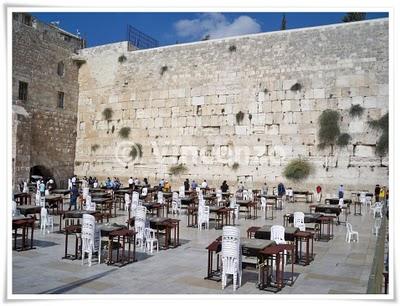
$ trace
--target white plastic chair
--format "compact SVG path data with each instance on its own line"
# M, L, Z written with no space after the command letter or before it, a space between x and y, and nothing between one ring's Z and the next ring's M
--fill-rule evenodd
M374 235L378 235L380 227L381 227L381 220L383 219L379 218L374 218L374 226L372 228L372 232Z
M179 196L180 198L185 197L185 186L180 186L179 191Z
M162 191L158 191L157 196L157 203L161 204L165 203L164 202L163 192Z
M35 198L35 204L36 206L40 206L41 204L41 195L39 189L36 193Z
M49 196L50 194L49 190L47 188L45 191L45 196Z
M41 218L40 227L42 234L45 234L46 230L46 228L51 226L51 230L53 233L54 227L54 220L53 216L48 214L47 209L44 207L42 207L41 210ZM49 229L48 231L47 229L47 233L50 233Z
M349 244L351 241L353 236L356 237L356 241L358 244L359 240L359 235L357 231L353 231L352 226L350 223L346 223L347 232L346 233L346 240Z
M128 193L125 193L124 197L125 207L124 205L125 211L128 211L130 206L131 206L131 202L130 197Z
M24 182L23 185L23 193L29 193L29 189L27 183L28 182Z
M249 200L249 195L248 190L243 190L242 195L243 200Z
M140 198L139 193L135 191L133 191L132 194L132 202L135 201L137 201L138 202Z
M98 262L100 265L101 259L100 233L100 232L96 225L94 216L88 214L84 214L82 219L83 219L81 234L82 244L82 266L84 263L85 253L88 253L88 264L90 268L92 261L92 253L98 252Z
M378 213L381 219L383 217L382 210L382 206L383 206L381 202L376 202L374 207L372 208L371 208L373 212L373 215L375 218Z
M19 214L19 210L17 208L17 203L14 201L12 201L12 216L20 215Z
M72 188L72 183L71 179L68 179L68 189L71 190Z
M221 254L222 268L221 272L222 284L222 290L226 287L227 279L227 275L233 275L233 291L236 291L237 287L241 287L241 281L242 275L240 241L240 232L238 228L231 226L226 226L223 228L222 243Z
M172 201L177 201L179 198L179 194L177 192L173 192L172 195Z
M199 205L198 210L198 229L201 230L204 223L206 229L209 229L209 222L210 210L209 206L201 205Z
M217 206L221 206L221 202L223 201L222 192L220 189L216 191Z
M176 200L172 200L171 206L172 210L172 214L175 215L175 214L180 215L181 215L181 199L179 198Z
M306 226L305 228L304 217L304 213L302 212L294 212L294 227L296 227L300 229L301 231L305 231Z
M365 207L367 205L366 198L366 192L361 192L360 194L359 201L363 204L361 205Z
M285 237L284 239L285 233L285 229L283 226L279 225L273 225L271 228L270 232L271 232L270 236L270 240L272 240L276 242L278 244L286 244Z
M43 196L44 197L40 197L40 205L41 207L45 207L45 197Z
M96 203L91 201L91 196L89 195L87 195L86 200L86 210L89 211L96 211Z
M85 201L88 194L89 196L89 187L84 187L82 190L82 197Z
M261 206L261 211L264 212L264 216L265 216L265 212L267 207L267 201L265 197L261 197L261 203L260 208Z
M147 196L148 192L148 188L147 187L143 187L141 191L141 196L143 197Z
M146 252L154 253L153 252L155 245L158 253L159 250L159 245L158 241L156 237L156 230L148 228L144 228L145 243L146 247Z

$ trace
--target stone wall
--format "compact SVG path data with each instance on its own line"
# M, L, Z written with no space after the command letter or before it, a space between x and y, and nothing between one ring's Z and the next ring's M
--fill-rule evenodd
M54 176L58 184L65 184L67 178L73 174L73 167L75 155L77 109L78 91L78 67L72 58L76 51L82 45L82 41L73 37L65 38L66 34L61 30L34 20L30 26L22 23L25 13L15 13L12 26L12 59L13 63L12 78L13 128L13 186L15 187L18 182L29 179L30 168L39 165L47 168ZM28 83L28 96L26 101L21 101L18 96L19 80ZM58 92L64 92L64 108L58 108ZM60 76L57 72L58 64L61 60L64 64L64 75Z
M264 180L271 185L281 181L296 188L313 189L320 183L326 191L334 191L341 182L347 189L366 188L371 190L376 183L388 185L388 159L376 157L375 147L379 134L369 128L367 121L381 117L388 111L388 19L375 20L252 35L128 52L126 42L80 50L86 62L79 71L79 99L75 173L79 175L93 175L103 179L108 176L118 176L125 181L128 176L148 177L152 183L162 177L171 179L173 186L179 186L184 178L209 180L210 185L219 186L225 178L231 185L241 179L258 188ZM324 109L339 110L341 131L351 134L351 143L345 148L318 150L318 118ZM301 157L313 164L313 172L309 178L298 183L291 182L282 177L282 169L291 159ZM134 162L128 157L131 145L142 144L143 156ZM170 176L169 167L181 163L185 164L189 170L180 176ZM350 118L349 106L359 104L366 109L360 118ZM131 127L131 133L126 141L117 134L122 127ZM113 110L112 118L106 121L101 114L106 107ZM238 112L244 113L242 122L236 122ZM296 83L300 84L300 90L291 90ZM125 61L118 60L121 55L126 57Z

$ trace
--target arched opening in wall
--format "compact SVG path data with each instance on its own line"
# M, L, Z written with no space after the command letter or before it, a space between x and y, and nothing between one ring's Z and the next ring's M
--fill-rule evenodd
M52 172L47 167L40 165L36 165L30 168L30 182L32 183L36 183L37 180L43 178L46 183L49 179L53 179L55 184L56 184L56 181Z

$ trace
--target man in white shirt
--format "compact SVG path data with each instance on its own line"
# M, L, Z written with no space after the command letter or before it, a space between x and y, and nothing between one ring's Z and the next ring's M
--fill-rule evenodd
M202 183L201 187L203 188L207 188L208 186L207 182L206 181L205 179Z
M133 188L133 184L134 182L132 177L130 177L128 181L129 188L132 189Z

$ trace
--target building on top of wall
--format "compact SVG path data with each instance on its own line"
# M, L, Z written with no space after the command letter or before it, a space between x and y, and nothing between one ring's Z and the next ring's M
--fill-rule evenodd
M64 186L68 177L73 174L73 170L75 151L78 92L78 77L79 63L74 58L80 49L85 46L85 40L54 25L44 23L27 13L13 13L12 28L12 150L13 186L14 190L21 181L28 181L32 175L39 175L45 177L53 177L59 186Z

